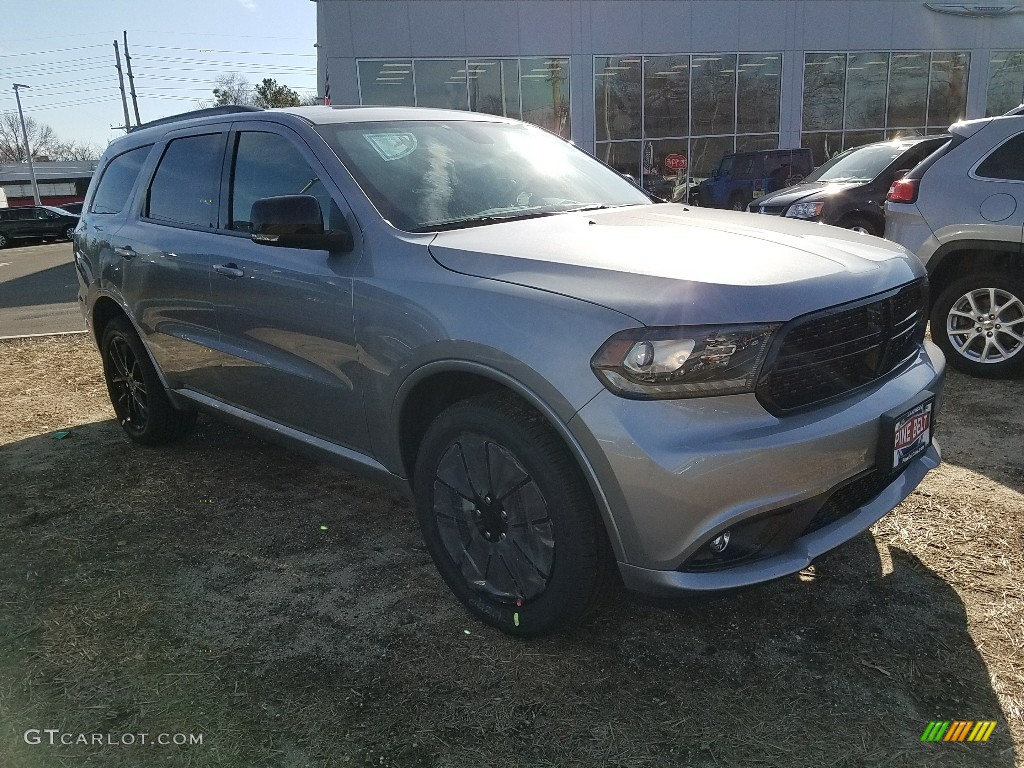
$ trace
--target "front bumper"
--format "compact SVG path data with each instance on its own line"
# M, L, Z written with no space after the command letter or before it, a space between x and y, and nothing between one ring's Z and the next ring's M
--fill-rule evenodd
M797 572L818 556L857 536L902 501L941 460L935 443L887 486L834 521L795 538L784 550L713 570L679 570L716 535L743 522L782 510L804 506L874 469L882 415L909 402L925 390L935 394L940 412L945 363L940 351L928 341L924 349L910 365L891 378L840 401L789 416L772 417L752 395L665 401L629 401L604 391L582 409L569 424L589 458L607 504L606 521L626 587L658 596L741 587Z

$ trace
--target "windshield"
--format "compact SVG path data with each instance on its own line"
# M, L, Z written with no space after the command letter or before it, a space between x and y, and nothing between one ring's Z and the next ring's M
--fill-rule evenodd
M882 143L853 148L838 155L805 178L806 182L820 181L824 182L853 181L867 182L873 179L909 148L908 144Z
M566 142L530 125L479 121L389 121L315 126L383 217L398 228L415 233L489 224L512 219L551 215L572 210L651 204L650 198L610 168Z

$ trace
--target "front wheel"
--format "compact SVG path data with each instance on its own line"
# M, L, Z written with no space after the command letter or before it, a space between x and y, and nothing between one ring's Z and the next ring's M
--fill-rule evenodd
M746 206L744 198L742 196L736 195L730 199L728 207L730 210L737 211L746 211Z
M66 240L71 241L73 240L76 227L74 226L69 226L65 231L64 236Z
M511 396L486 395L457 403L442 413L428 430L419 451L414 476L417 515L428 548L445 582L475 616L509 634L533 637L570 626L592 611L607 591L614 565L604 528L581 473L561 441L539 414Z
M838 226L856 232L881 237L883 233L882 228L873 222L866 218L861 216L852 216L844 219Z
M1024 276L1006 273L989 273L968 276L953 282L940 293L933 306L930 317L932 339L940 346L952 367L977 377L998 378L1011 376L1024 370Z
M9 239L4 233L0 233L0 249L6 248L9 244Z
M196 419L196 412L176 409L170 401L142 343L129 321L124 318L114 318L106 325L101 344L101 352L105 379L111 402L118 420L125 432L133 441L146 445L156 445L171 442L184 436L192 430Z

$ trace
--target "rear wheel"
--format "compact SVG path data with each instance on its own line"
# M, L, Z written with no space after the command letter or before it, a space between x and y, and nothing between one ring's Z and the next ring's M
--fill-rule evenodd
M964 277L953 282L940 293L933 306L930 318L932 338L941 348L952 366L974 376L996 378L1014 375L1024 370L1024 276L1010 273L986 273Z
M104 331L101 348L104 373L108 391L117 419L126 433L133 441L147 445L157 445L177 440L190 432L196 420L196 412L176 409L171 403L142 343L131 324L124 318L118 317L109 321Z
M74 226L69 226L65 231L64 235L65 239L69 241L73 240L74 234L76 227Z
M510 634L533 637L574 624L598 605L612 578L614 564L604 528L580 471L559 438L537 413L513 397L489 395L460 402L443 412L429 429L419 450L414 479L417 513L427 547L448 586L476 617Z
M746 211L746 206L745 201L742 195L735 195L729 200L728 209L736 211Z
M9 244L9 240L6 234L0 232L0 249L7 247Z

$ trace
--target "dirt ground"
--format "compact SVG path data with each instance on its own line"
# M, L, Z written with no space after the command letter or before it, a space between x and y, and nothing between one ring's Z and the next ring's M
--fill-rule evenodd
M989 382L951 374L937 432L947 460L907 501L867 533L798 576L708 601L662 605L620 595L608 611L570 634L533 641L513 640L472 620L446 591L419 540L409 502L368 483L203 418L195 435L171 449L133 447L112 419L95 350L86 336L0 343L0 764L3 768L197 766L766 766L1013 766L1024 761L1024 381ZM987 744L920 743L922 730L933 720L998 720ZM161 746L157 734L202 736L202 744ZM29 729L41 732L41 744L27 743Z

